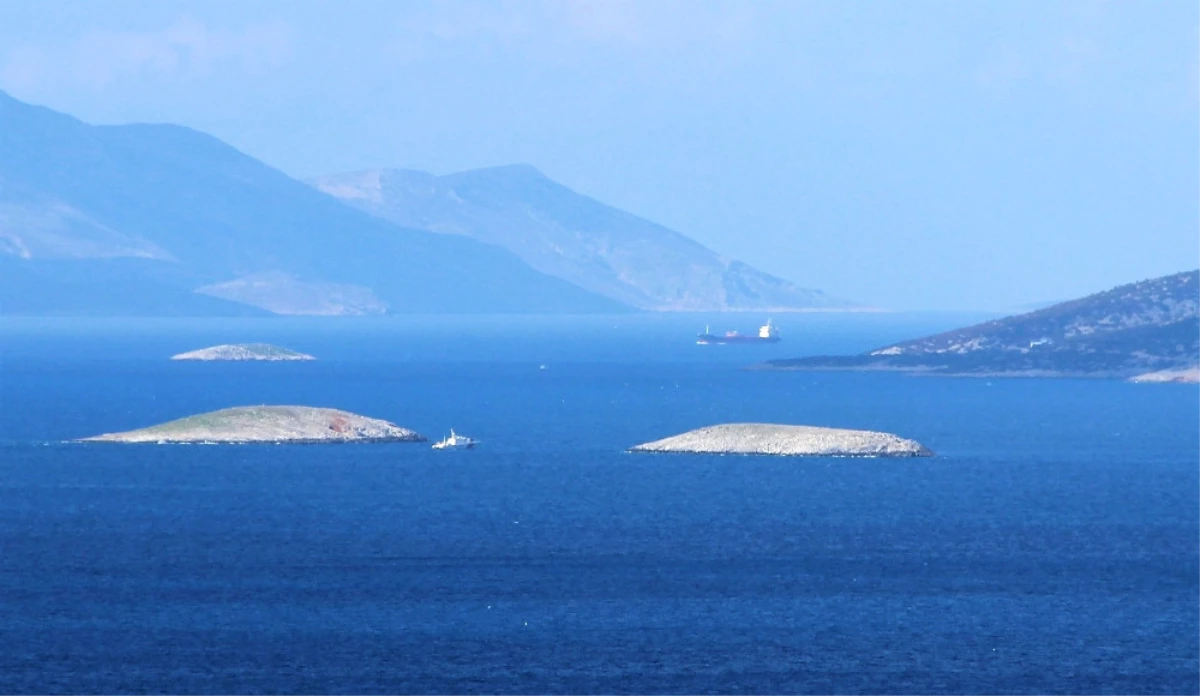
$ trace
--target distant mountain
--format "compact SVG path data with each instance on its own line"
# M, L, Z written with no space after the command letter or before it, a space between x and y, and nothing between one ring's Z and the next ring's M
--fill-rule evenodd
M0 92L0 314L368 314L386 312L564 312L625 311L623 305L532 269L511 253L470 239L405 229L343 204L203 133L172 125L93 126L45 108L28 105Z
M1191 271L1127 285L1032 312L884 347L856 356L824 356L772 361L765 366L778 369L902 370L950 374L987 374L1114 377L1125 378L1162 370L1182 370L1191 375L1200 361L1200 271Z
M679 233L577 193L549 179L531 166L515 165L438 176L411 170L385 169L324 176L309 180L314 187L355 206L403 226L479 240L508 249L538 271L570 282L589 291L638 308L663 311L714 311L737 310L775 311L854 308L852 303L756 270L745 263L723 257Z

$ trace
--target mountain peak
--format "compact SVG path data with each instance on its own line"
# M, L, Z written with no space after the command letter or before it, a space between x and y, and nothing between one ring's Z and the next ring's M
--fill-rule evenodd
M512 164L502 165L471 170L471 173L482 174L492 174L547 179L546 175L532 165L524 163L516 163Z

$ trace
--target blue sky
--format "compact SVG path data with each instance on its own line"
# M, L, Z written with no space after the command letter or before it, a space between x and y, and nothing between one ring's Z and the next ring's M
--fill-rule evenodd
M850 2L653 0L237 1L0 1L0 89L93 122L169 121L205 130L297 177L387 165L441 172L526 162L572 188L679 230L721 252L812 287L893 309L999 309L1070 297L1200 265L1200 13L1195 2Z

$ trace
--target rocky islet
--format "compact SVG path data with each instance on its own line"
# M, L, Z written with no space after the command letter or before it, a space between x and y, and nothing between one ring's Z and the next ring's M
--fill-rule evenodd
M670 437L634 446L628 451L637 452L796 456L857 457L916 457L931 456L932 452L919 443L893 434L873 431L794 425L755 423L731 423L700 428Z
M423 442L427 439L416 432L381 419L372 418L336 409L299 406L272 406L262 405L229 408L183 418L141 429L100 435L80 440L87 442L179 444L194 443L241 444L256 443L280 443L313 444L361 442Z
M264 343L246 343L242 344L223 344L173 355L170 360L181 361L311 361L316 359L314 356L278 346Z

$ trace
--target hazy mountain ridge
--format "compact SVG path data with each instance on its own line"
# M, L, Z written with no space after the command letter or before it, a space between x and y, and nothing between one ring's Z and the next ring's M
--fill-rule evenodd
M144 238L126 234L100 223L71 205L52 197L22 191L20 184L0 179L0 253L25 258L111 258L126 257L173 260L169 253Z
M528 165L511 165L440 176L404 169L380 169L317 177L309 180L313 186L350 204L401 225L451 235L466 236L510 250L535 269L570 282L595 293L645 310L670 311L853 309L852 303L762 272L742 262L723 257L678 232L607 205L560 185Z
M1036 311L884 347L856 356L821 356L769 362L766 366L781 369L887 369L935 372L945 374L1041 374L1128 377L1155 371L1186 369L1200 364L1200 271L1191 271L1129 284Z
M622 311L619 304L533 270L507 251L471 240L405 229L351 208L205 134L184 127L168 125L93 126L45 108L25 104L0 92L0 260L6 271L0 278L0 313L143 313L245 313L239 304L279 313L316 313L549 311L553 312ZM201 290L224 299L187 296Z

